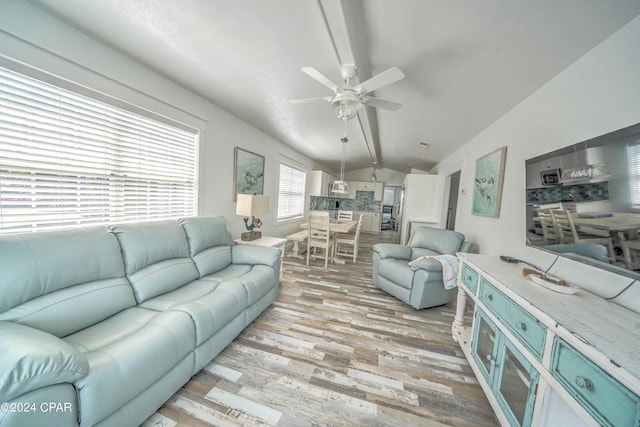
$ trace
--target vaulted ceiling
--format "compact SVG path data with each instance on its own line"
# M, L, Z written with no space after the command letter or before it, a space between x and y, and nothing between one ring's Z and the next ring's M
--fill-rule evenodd
M426 170L474 137L532 93L640 13L639 0L547 0L525 1L501 0L480 1L462 0L109 0L31 0L38 5L94 37L110 45L333 170L339 170L344 123L338 119L326 101L292 105L290 99L332 95L330 90L299 70L305 66L313 67L333 81L341 84L340 64L355 64L360 82L396 66L406 74L403 80L375 91L374 96L404 104L397 112L366 107L347 126L348 143L346 171L366 168L377 162L382 167L407 172L413 168Z

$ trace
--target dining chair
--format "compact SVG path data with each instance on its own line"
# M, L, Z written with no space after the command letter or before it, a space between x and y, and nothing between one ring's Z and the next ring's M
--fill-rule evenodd
M352 220L353 218L353 211L338 210L338 221L348 220Z
M623 239L619 242L621 243L624 260L625 268L632 270L638 268L637 258L635 255L635 251L640 251L640 240L627 240Z
M537 210L537 218L540 223L543 235L543 244L548 245L552 244L559 243L558 238L558 234L554 220L551 214L551 208L541 208Z
M608 251L608 255L611 262L615 261L615 254L613 245L613 241L611 237L603 237L585 233L582 231L574 223L572 215L570 211L561 209L551 209L550 211L556 225L556 229L558 234L558 243L595 243L605 245Z
M352 256L354 264L356 262L359 250L359 238L363 220L363 214L360 214L359 217L355 232L351 233L344 233L336 234L335 241L336 248L335 249L335 255L341 255ZM352 246L352 250L350 251L346 249L343 245Z
M319 248L324 250L325 269L327 269L329 257L331 256L332 262L335 255L334 240L331 235L330 228L330 221L329 212L310 212L308 224L307 253L306 265L309 265L312 247L315 255L315 250Z

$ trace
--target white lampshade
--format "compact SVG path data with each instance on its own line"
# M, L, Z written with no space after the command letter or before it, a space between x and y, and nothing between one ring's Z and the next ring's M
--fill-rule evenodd
M261 195L237 194L237 198L236 215L248 217L264 214L268 213L270 204L269 200L269 196Z
M349 186L348 182L344 181L340 181L338 180L333 182L331 191L334 193L343 194L348 194L349 192Z

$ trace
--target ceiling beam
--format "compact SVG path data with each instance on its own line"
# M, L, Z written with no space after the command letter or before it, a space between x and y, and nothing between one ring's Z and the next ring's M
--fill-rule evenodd
M331 38L338 63L338 67L345 64L355 64L357 72L357 79L355 83L365 81L371 77L371 68L368 56L368 49L364 19L364 10L362 1L358 0L341 1L337 0L318 0L330 38ZM372 164L376 163L381 166L380 146L377 128L377 117L374 109L366 106L358 113L358 127L363 135Z

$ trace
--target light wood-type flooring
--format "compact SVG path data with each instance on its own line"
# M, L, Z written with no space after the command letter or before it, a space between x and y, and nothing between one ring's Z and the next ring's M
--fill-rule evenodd
M274 304L263 313L205 368L197 374L146 422L144 426L417 426L496 426L497 422L491 408L461 350L451 337L451 324L455 311L455 301L445 306L417 311L375 287L371 280L372 245L382 241L393 242L395 235L362 235L360 257L354 265L350 260L344 266L331 264L324 270L323 260L313 260L308 268L302 260L286 257L279 295Z

